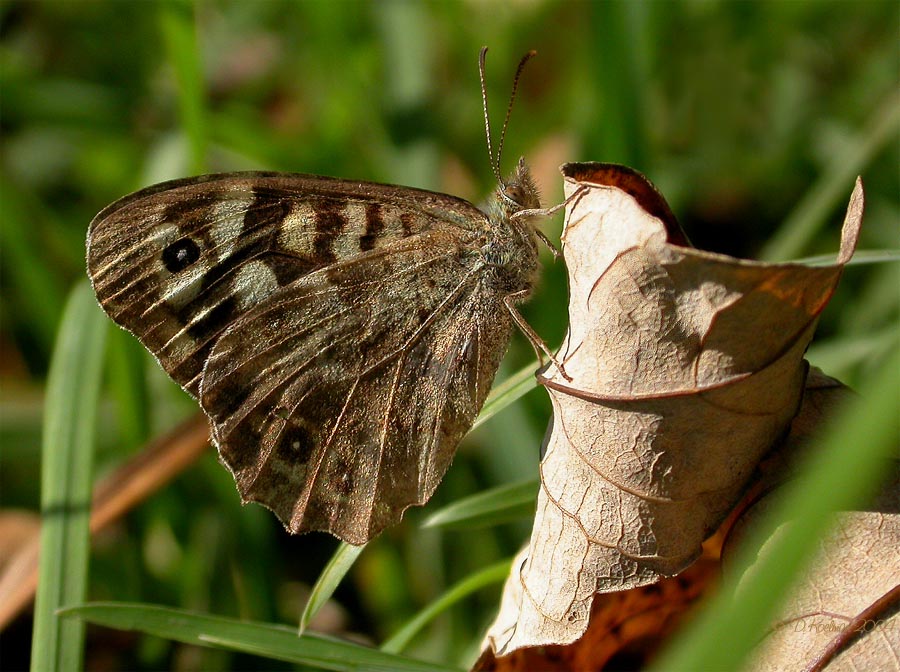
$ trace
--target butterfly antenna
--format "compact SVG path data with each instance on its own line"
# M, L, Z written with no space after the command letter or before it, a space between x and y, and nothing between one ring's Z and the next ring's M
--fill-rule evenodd
M514 79L512 89L504 123L502 129L496 158L497 166L497 171L499 174L499 165L511 112L515 98L520 77L527 62L538 53L534 50L531 50L523 56L518 65Z
M499 168L499 155L495 158L492 147L491 133L489 117L487 95L485 77L485 58L488 47L484 46L480 51L479 62L479 72L483 104L485 128L487 144L491 168L499 184L502 180Z

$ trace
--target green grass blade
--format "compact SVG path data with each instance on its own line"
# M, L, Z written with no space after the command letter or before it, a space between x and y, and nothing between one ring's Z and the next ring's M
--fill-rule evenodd
M456 501L435 512L425 520L422 527L482 527L533 516L539 484L537 480L531 480L500 486Z
M45 405L42 446L41 500L42 513L41 548L32 647L31 670L80 670L83 649L84 628L81 622L60 620L55 611L65 605L83 602L85 598L89 555L89 525L93 447L96 424L96 407L100 389L104 346L108 323L97 305L89 285L82 281L74 288L65 307L50 367Z
M860 266L870 264L876 264L900 261L900 250L892 249L886 249L884 250L856 250L853 256L846 265L849 266ZM795 261L795 263L818 267L831 266L835 264L836 253L819 255L802 258Z
M494 584L503 582L509 574L512 557L490 566L470 575L453 586L442 595L431 603L403 626L389 639L382 646L380 650L391 653L398 653L404 649L417 633L436 617L461 600L484 587Z
M342 542L320 575L312 590L308 601L301 616L299 626L299 632L303 633L312 619L333 594L337 587L353 565L365 546L356 546Z
M535 374L538 364L535 362L528 365L502 382L492 390L473 425L473 429L479 426L508 406L512 404L537 386Z
M62 615L121 630L133 630L194 645L218 647L339 672L383 671L388 672L456 672L457 668L423 662L321 635L298 635L295 630L289 627L208 615L184 610L144 604L114 603L91 603L63 610Z
M647 113L649 106L647 99L648 87L635 84L650 79L645 67L649 57L647 40L640 37L648 34L648 14L652 12L652 3L601 2L590 5L591 11L584 16L604 47L604 54L615 54L615 67L600 67L592 72L597 79L602 98L598 103L602 123L594 123L595 127L589 137L588 155L603 156L605 160L628 165L641 166L646 164L648 152Z
M897 414L898 391L900 387L900 350L896 350L887 360L876 378L834 418L820 435L822 439L799 473L806 474L787 487L771 513L740 551L735 568L753 567L751 575L733 571L726 577L721 589L673 647L657 659L654 670L739 670L742 662L765 631L796 576L804 569L826 535L835 511L851 510L862 502L879 480L886 459L894 458L900 434L900 418ZM775 532L781 522L795 519L799 524L791 525ZM757 552L765 542L768 546L766 554L757 558ZM738 604L733 599L739 579L741 586Z
M149 438L151 429L150 411L152 405L147 387L144 365L146 357L142 346L126 331L118 329L111 332L107 348L108 365L107 370L108 392L115 405L117 422L122 443L126 447L138 446Z
M182 0L171 0L159 4L161 30L166 47L168 59L174 70L179 89L179 104L181 121L190 146L191 169L197 173L206 172L206 155L208 142L203 78L197 41L197 28L195 24L193 3Z

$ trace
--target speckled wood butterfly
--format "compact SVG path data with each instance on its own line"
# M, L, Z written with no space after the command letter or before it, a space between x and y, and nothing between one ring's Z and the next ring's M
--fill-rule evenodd
M99 303L115 322L130 331L154 354L165 371L198 401L209 418L220 458L233 474L242 500L259 502L274 511L291 533L323 529L352 544L362 544L401 518L404 509L428 501L483 404L511 336L513 320L525 326L513 305L529 296L538 271L537 190L523 160L509 179L501 181L498 168L503 134L495 158L490 146L482 51L479 63L491 163L500 185L486 213L459 198L417 189L308 175L257 172L208 175L161 183L120 199L95 216L88 233L87 266ZM529 56L521 60L515 82Z

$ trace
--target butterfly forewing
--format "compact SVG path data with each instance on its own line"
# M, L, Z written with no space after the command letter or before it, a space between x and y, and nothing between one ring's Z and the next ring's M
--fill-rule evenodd
M485 216L464 200L430 192L312 176L268 173L236 173L179 180L151 187L118 201L101 212L92 223L88 238L88 270L100 303L116 322L136 335L157 358L165 370L190 393L197 397L202 367L217 337L245 311L297 278L342 259L391 245L398 240L437 227L457 230Z

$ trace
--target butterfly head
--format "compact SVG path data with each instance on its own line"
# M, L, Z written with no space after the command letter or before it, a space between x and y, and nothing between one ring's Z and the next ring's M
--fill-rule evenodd
M539 193L533 178L524 158L520 158L514 173L500 184L498 190L498 199L511 214L528 209L537 209L541 208Z
M492 230L498 235L500 231L509 232L514 240L529 240L527 247L535 247L536 226L534 214L541 208L539 193L529 169L524 159L520 159L514 172L501 181L489 203L487 211Z

